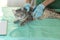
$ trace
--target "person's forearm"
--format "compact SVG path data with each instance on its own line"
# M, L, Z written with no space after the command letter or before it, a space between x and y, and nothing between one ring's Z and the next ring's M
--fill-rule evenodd
M26 0L26 3L31 3L31 0Z
M56 0L45 0L43 3L43 4L45 7L49 5L50 4Z

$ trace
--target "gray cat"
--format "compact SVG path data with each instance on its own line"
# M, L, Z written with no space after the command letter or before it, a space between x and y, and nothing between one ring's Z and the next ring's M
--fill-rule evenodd
M16 23L21 22L21 25L23 25L28 22L35 20L32 15L32 12L35 10L31 7L29 12L27 12L25 8L21 9L21 8L14 11L14 14L17 20L13 22ZM43 15L37 19L41 19L52 18L60 19L60 13L59 12L55 12L55 10L46 8L44 11Z
M38 19L44 19L48 18L55 19L60 19L60 12L57 12L53 9L46 8L44 11L43 15Z
M29 12L27 12L27 10L25 8L21 9L21 8L16 10L15 9L14 14L17 20L14 21L14 23L22 22L21 23L21 25L23 25L28 22L33 20L33 16L30 14L34 11L33 10L31 7Z

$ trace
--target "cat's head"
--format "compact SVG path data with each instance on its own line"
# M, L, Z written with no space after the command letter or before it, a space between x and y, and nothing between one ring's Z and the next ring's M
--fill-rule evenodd
M13 12L15 17L21 21L25 20L27 17L28 13L26 9L24 8L20 9L22 8L15 10L13 10Z
M21 9L13 10L13 14L14 13L16 19L22 22L22 24L26 23L26 22L34 20L33 19L33 18L31 14L33 10L31 7L29 12L27 12L27 11L24 7L23 9L19 8Z
M31 16L31 14L33 10L33 8L30 8L30 11L28 13L27 10L24 8L19 8L21 9L13 10L13 12L16 18L21 19L19 20L23 20L26 19L30 14Z

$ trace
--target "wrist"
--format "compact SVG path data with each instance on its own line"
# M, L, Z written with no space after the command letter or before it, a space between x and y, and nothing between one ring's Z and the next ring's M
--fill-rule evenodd
M26 3L31 3L31 0L26 0Z
M42 4L46 7L47 6L56 0L45 0Z

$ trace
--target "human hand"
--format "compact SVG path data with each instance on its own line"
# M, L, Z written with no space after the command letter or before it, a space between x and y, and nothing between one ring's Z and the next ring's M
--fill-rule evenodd
M31 5L32 4L26 3L24 6L25 10L26 8L28 13L29 12Z
M32 14L33 17L35 18L39 18L41 15L42 17L43 11L45 7L43 4L39 4L36 8Z

